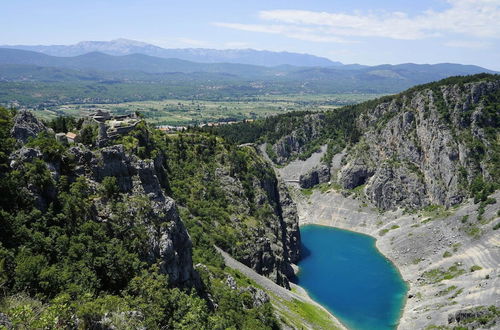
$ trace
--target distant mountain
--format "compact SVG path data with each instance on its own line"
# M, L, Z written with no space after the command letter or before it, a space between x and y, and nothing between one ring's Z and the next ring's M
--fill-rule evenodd
M262 76L270 75L285 70L252 65L229 63L199 63L173 58L168 59L139 54L116 56L109 55L102 53L94 52L72 57L61 57L51 56L37 52L14 49L0 48L0 64L34 65L44 67L53 67L66 68L76 70L90 70L106 72L121 71L129 71L149 73L179 72L186 73L200 72L223 73L232 74L249 77Z
M163 90L168 89L170 94L179 96L196 95L200 97L228 97L251 96L267 94L292 94L297 93L320 94L355 93L396 93L415 85L429 82L452 76L494 72L478 66L454 64L449 63L430 65L411 64L368 66L359 66L301 67L286 65L271 67L230 63L199 63L177 59L168 59L139 54L116 56L95 52L72 57L57 57L26 50L0 48L0 82L10 83L29 82L35 83L42 82L60 84L51 92L61 92L60 82L66 84L63 88L69 88L76 95L79 87L71 88L72 84L92 83L105 84L140 84L141 92L140 100L151 96L150 91L157 91L155 98L165 97ZM20 99L27 92L18 90L12 83L7 101ZM125 86L120 92L122 96L130 92L130 86ZM24 88L41 88L35 84Z
M448 63L434 64L421 64L405 63L407 64L389 65L389 64L374 66L345 66L338 68L324 68L320 67L314 68L303 68L292 72L288 75L297 79L309 79L318 81L331 80L333 76L337 79L357 79L360 83L363 82L367 83L381 81L399 81L401 88L399 91L417 84L421 84L442 79L452 76L459 76L476 74L481 73L494 73L496 72L477 66ZM345 67L351 67L349 70Z
M34 51L49 55L66 57L83 55L92 52L99 52L111 55L119 56L136 54L140 54L163 58L173 58L204 63L233 63L266 66L292 65L297 66L341 66L342 63L332 61L326 58L312 55L286 52L282 52L262 51L250 49L232 49L224 50L197 48L177 49L166 49L154 45L136 41L124 39L118 39L110 41L86 41L80 42L74 45L53 45L49 46L37 45L33 46L27 45L1 46L0 47Z

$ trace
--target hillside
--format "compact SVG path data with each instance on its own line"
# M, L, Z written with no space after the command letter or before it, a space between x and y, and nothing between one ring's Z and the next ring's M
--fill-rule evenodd
M498 304L499 270L500 186L498 181L499 123L499 76L480 75L468 77L457 77L417 87L397 95L323 114L295 114L249 124L241 124L237 132L252 132L244 127L256 125L261 129L254 135L232 134L227 126L218 132L232 139L254 139L268 143L267 151L280 165L275 170L286 182L297 205L300 224L315 224L345 229L375 237L377 247L399 270L408 287L408 294L397 329L487 329L499 327L500 309ZM342 119L345 126L333 125L329 125ZM349 109L352 117L345 116Z
M348 190L359 190L380 209L389 209L399 207L413 209L435 204L449 206L457 204L470 196L475 196L477 200L483 200L498 187L500 147L498 143L500 79L498 75L478 75L452 78L416 87L402 93L320 114L297 113L275 117L252 123L244 123L229 127L223 127L211 130L239 144L255 141L268 142L267 152L275 162L282 165L298 157L306 158L324 144L329 144L329 151L323 160L328 166L333 155L346 148L341 167L332 179Z
M370 235L377 238L377 248L397 266L409 288L407 300L398 325L398 329L420 329L495 328L500 321L498 301L498 265L500 261L498 233L500 226L499 187L500 154L499 135L500 76L496 75L478 75L463 77L455 77L413 88L402 93L323 113L293 113L252 122L206 129L236 143L260 143L262 152L274 160L276 172L286 183L297 206L299 223L331 226Z
M0 316L13 324L29 328L51 327L55 325L91 327L206 328L225 328L229 326L274 329L288 317L310 324L311 320L298 315L319 308L295 294L279 299L262 290L246 277L224 266L224 261L215 249L216 245L253 270L255 279L261 274L287 289L293 274L291 264L300 258L300 237L295 206L283 184L253 146L235 146L213 136L192 133L168 135L149 128L143 121L132 119L133 126L118 133L89 119L83 120L61 117L44 124L28 112L12 112L1 108L0 134L3 142L0 151L1 224L0 243ZM68 131L77 132L76 144L69 144L64 134ZM326 323L335 321L321 311ZM28 310L27 314L18 314L18 310Z
M462 325L478 315L496 323L497 307L493 306L498 257L494 250L498 224L500 76L484 74L449 79L415 87L399 94L324 112L295 112L256 121L169 134L153 129L137 116L105 121L59 117L45 124L27 111L16 112L0 108L0 206L0 321L32 329L53 326L179 328L264 328L319 326L334 328L339 324L325 311L296 292L293 264L301 259L299 223L315 223L351 229L379 237L378 248L396 264L411 287L401 324L412 328L442 323L448 312L453 324ZM65 132L77 132L74 144ZM479 314L467 314L472 306Z

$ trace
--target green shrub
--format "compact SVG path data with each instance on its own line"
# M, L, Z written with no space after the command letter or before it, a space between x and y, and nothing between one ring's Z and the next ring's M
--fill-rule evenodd
M473 265L472 267L471 265L470 271L472 272L477 271L482 269L482 267L477 265Z
M117 196L119 194L120 190L117 181L116 177L106 177L102 180L101 185L101 192L105 198L113 198Z

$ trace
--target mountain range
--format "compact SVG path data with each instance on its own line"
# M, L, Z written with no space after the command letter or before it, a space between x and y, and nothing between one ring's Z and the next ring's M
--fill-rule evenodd
M246 54L256 54L254 60L265 65L247 64L243 52L235 51L231 61L241 63L211 62L224 59L210 55L216 53L196 51L198 62L190 61L182 58L188 49L177 58L166 58L147 54L167 55L167 50L151 45L135 42L115 41L111 42L85 42L70 46L17 46L21 48L32 48L38 51L0 47L0 103L32 106L82 101L81 96L85 95L89 102L161 99L168 97L209 99L250 97L272 94L340 94L344 93L385 94L397 93L413 86L449 77L494 72L478 66L448 63L434 64L406 64L369 66L359 65L345 65L309 55L267 52L249 50ZM75 56L54 56L47 53L68 55L80 54ZM289 63L302 63L295 66Z
M24 45L0 46L1 47L33 51L49 55L56 56L66 57L83 55L89 53L98 52L110 55L119 56L135 54L142 54L162 58L173 58L196 62L207 63L234 63L264 66L292 65L297 66L339 66L343 63L332 61L326 58L312 55L287 52L275 52L262 50L244 49L229 49L223 50L199 48L175 49L167 49L150 44L132 40L120 39L109 41L83 41L73 45Z
M225 78L236 77L245 80L259 79L264 80L304 80L316 83L327 82L337 83L343 82L348 84L353 81L375 82L381 80L387 82L398 81L401 89L417 84L441 79L450 76L483 73L493 73L493 71L478 66L447 63L430 65L409 63L396 65L358 66L302 67L287 65L276 66L272 67L233 63L205 63L193 62L175 58L163 58L140 54L122 55L118 56L95 52L69 57L52 56L37 52L24 50L5 48L0 48L0 80L31 80L22 74L16 78L16 71L25 74L38 72L43 68L54 68L76 70L76 72L66 71L66 75L76 74L80 76L84 73L91 73L107 77L102 79L109 79L111 74L116 79L157 81L161 77L171 79L171 73L191 74L195 73L220 74Z

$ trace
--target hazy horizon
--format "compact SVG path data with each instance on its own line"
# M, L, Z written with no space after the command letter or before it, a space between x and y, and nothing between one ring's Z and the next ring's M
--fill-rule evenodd
M69 45L84 41L106 41L120 39L135 40L167 48L251 49L300 53L315 55L348 64L355 63L367 65L413 63L425 64L454 63L477 65L494 70L500 70L498 55L500 51L500 0L424 0L417 3L409 0L398 1L392 0L374 3L366 0L357 0L348 2L321 0L312 3L305 1L257 1L250 3L236 3L226 0L219 0L208 2L187 0L182 2L151 0L112 0L104 2L95 0L75 3L61 0L38 1L34 0L21 0L14 2L0 4L0 8L4 14L0 26L3 31L0 41L1 45Z

